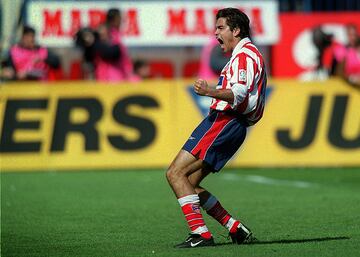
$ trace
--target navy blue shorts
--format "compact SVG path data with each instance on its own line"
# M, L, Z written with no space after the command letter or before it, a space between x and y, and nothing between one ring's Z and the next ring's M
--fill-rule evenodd
M246 136L246 132L248 124L242 119L231 114L223 112L211 111L209 115L205 118L193 132L185 144L182 149L187 151L197 158L202 159L205 163L211 167L214 172L218 172L228 161L232 157L242 144Z

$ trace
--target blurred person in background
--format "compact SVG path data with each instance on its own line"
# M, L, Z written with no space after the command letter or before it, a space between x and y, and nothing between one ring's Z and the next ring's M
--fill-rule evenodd
M360 37L358 37L353 47L349 48L344 59L343 60L339 65L339 72L342 77L348 82L352 85L360 89Z
M75 40L76 44L84 50L84 57L85 61L92 63L94 68L94 76L96 80L101 81L115 82L124 81L136 81L140 78L134 74L133 64L127 49L122 42L122 36L120 31L121 23L121 14L119 9L109 9L106 16L106 22L102 24L94 31L88 28L81 29L76 35Z
M261 54L250 39L250 22L246 14L235 8L226 8L218 11L216 18L216 25L215 36L223 51L231 53L230 61L223 67L217 86L209 86L206 80L198 79L194 84L194 90L197 95L212 97L212 101L209 114L193 132L171 164L166 173L166 177L177 199L191 231L190 236L183 242L174 247L181 248L187 248L211 246L215 245L212 235L206 225L200 210L200 206L212 217L228 230L233 243L241 244L253 240L252 232L241 222L226 211L214 195L200 185L203 179L211 173L219 172L244 142L246 135L247 127L255 124L262 116L264 108L267 79L264 61Z
M2 63L2 67L1 76L3 80L47 80L48 78L50 68L56 69L60 67L60 62L59 57L52 53L47 49L36 44L35 35L36 37L35 30L29 26L24 26L21 38L19 42L10 48L8 55Z
M348 40L347 48L354 48L356 46L359 35L357 26L354 24L347 24L346 27L346 32Z
M139 60L134 61L134 73L142 79L149 79L151 76L150 66L148 62L148 61L141 59L137 59Z
M331 44L330 49L327 49L328 56L330 52L331 55L331 59L332 57L330 68L330 75L342 76L344 71L344 67L340 64L344 63L344 61L347 56L348 51L350 50L350 53L354 48L355 50L356 41L359 36L357 32L357 30L356 25L352 24L348 24L345 28L346 32L347 40L348 43L345 45L337 41L332 39L333 37L331 34Z
M358 61L356 45L357 40L359 36L356 25L352 24L346 25L347 44L345 45L336 40L333 34L325 33L321 26L314 28L312 36L313 42L316 47L318 51L316 71L317 75L313 78L320 79L324 79L329 77L327 76L339 76L344 78L348 81L348 77L352 75L356 75L359 66Z
M314 76L313 79L324 79L328 78L329 74L329 67L327 67L324 63L324 56L328 49L330 49L334 41L333 40L333 35L324 32L321 26L316 26L312 31L312 41L315 46L317 50L317 57L316 55L317 64L315 68L313 76Z
M199 72L198 76L206 80L214 80L218 79L222 69L230 59L230 55L228 53L224 53L221 48L216 38L211 38L208 44L203 47L201 54Z
M337 59L336 74L340 76L352 84L355 85L359 84L360 70L360 37L356 25L352 24L347 24L346 28L348 40L348 44L345 46L343 51L341 55L338 55Z

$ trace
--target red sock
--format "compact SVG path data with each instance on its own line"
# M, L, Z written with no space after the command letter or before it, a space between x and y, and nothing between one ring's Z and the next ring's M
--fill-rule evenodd
M207 210L207 213L215 219L221 224L224 226L228 222L231 217L231 216L222 206L218 200L216 203L211 209Z
M217 199L212 194L203 206L202 206L205 211L206 209L207 214L208 214L215 219L222 225L224 226L232 233L236 232L237 228L237 227L240 223L240 222L232 218L232 216L225 210Z
M199 234L203 237L207 239L211 238L212 236L210 232L208 230L203 219L203 217L200 210L200 203L198 195L194 194L190 195L189 195L179 198L178 201L184 214L187 221L189 227L194 234Z

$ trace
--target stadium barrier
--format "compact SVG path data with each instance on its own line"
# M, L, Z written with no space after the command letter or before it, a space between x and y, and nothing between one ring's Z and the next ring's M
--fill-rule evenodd
M0 143L1 159L0 163L2 171L58 170L144 168L153 168L166 167L208 110L209 98L196 96L191 89L192 81L182 80L155 80L133 84L109 85L87 82L66 82L47 84L31 82L5 84L1 86L0 117L1 138ZM266 107L263 119L249 130L244 144L230 162L228 167L309 166L360 166L360 111L360 92L339 80L330 80L322 82L301 82L294 80L271 80L268 86Z

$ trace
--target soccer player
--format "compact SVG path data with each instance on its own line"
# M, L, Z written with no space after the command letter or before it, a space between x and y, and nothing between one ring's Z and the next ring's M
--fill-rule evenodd
M234 8L226 8L218 11L216 18L216 26L215 35L223 51L233 53L230 59L221 72L217 88L209 86L205 80L199 79L194 83L194 91L199 95L213 98L209 114L193 132L183 147L172 162L166 173L167 179L178 200L191 232L189 237L183 242L174 247L185 248L211 246L215 245L212 235L205 224L200 208L201 207L211 216L228 229L233 242L239 244L251 241L253 237L250 229L228 213L219 202L216 197L204 188L200 186L200 182L211 172L218 172L235 153L244 141L246 134L247 127L255 124L262 116L264 108L267 78L263 58L250 39L249 19L243 12Z

